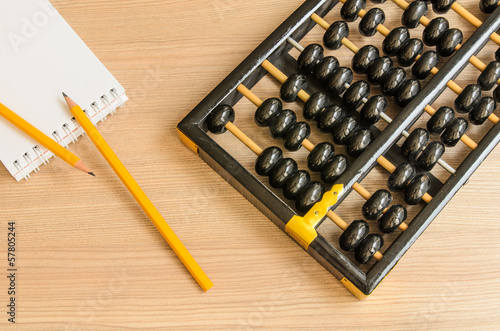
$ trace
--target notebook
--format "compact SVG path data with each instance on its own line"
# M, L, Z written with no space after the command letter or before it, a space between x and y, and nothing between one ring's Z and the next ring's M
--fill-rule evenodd
M108 114L112 113L127 100L125 90L65 21L48 0L0 0L0 102L12 110L65 147L84 132L73 118L61 96L62 91L67 93L84 108L94 124L106 118ZM17 181L29 177L31 172L39 170L40 165L47 162L54 155L0 116L0 160Z

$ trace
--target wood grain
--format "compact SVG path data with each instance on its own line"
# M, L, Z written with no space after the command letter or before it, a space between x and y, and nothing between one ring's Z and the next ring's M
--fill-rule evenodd
M359 302L331 275L180 142L175 129L177 123L295 9L303 1L230 1L224 0L164 1L142 0L73 1L53 0L54 5L127 90L130 100L117 114L98 126L103 135L214 283L213 289L204 294L87 138L70 147L96 172L96 179L79 173L60 160L54 160L28 181L16 183L4 168L0 167L0 247L0 304L5 312L7 303L6 252L7 222L16 221L18 240L18 305L17 328L24 330L45 329L82 330L143 328L156 329L333 329L498 329L500 301L500 229L499 150L493 153L382 283L369 299ZM272 144L266 130L255 128L251 122L252 104L242 100L235 124L262 146ZM219 137L244 165L251 166L255 158L232 137ZM361 198L352 197L338 213L348 222L360 216ZM377 169L362 184L371 192L386 186L387 172ZM387 13L386 27L400 26L400 10L389 1L379 6ZM277 83L269 77L253 90L262 99L277 95ZM358 22L350 24L354 42L359 46L370 43L380 46L381 37L365 38L356 33ZM452 12L446 17L468 37L474 31L464 20ZM456 167L467 151L463 144L449 151L447 161ZM468 67L456 82L463 87L476 79L478 72ZM479 12L476 0L460 2L484 21L486 15ZM491 61L497 46L491 45L477 56L486 62ZM453 92L447 92L432 106L437 107L453 102ZM315 28L304 44L321 41L321 29ZM352 53L334 53L345 66L349 63ZM328 23L339 19L339 7L326 16ZM1 314L1 329L8 327L6 314ZM471 137L479 137L480 129L471 128ZM318 144L323 137L315 136L310 140ZM420 27L411 35L421 37ZM288 105L300 112L300 104ZM428 18L437 17L430 8Z

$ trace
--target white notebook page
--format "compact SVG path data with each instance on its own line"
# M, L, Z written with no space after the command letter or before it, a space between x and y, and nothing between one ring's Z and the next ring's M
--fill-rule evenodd
M47 0L0 0L0 102L55 140L65 146L83 132L75 124L61 94L63 90L82 106L95 123L124 103L127 99L123 88ZM40 145L38 150L32 148L38 144L0 116L0 159L14 177L19 181L52 154ZM44 152L44 157L40 157L39 151ZM52 134L57 130L57 136Z

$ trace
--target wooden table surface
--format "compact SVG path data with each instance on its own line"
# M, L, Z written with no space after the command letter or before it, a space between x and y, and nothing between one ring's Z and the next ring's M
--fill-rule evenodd
M302 0L281 1L269 0L238 1L218 0L193 1L115 0L53 0L53 4L126 89L130 100L125 107L99 126L101 132L214 283L214 287L206 294L201 290L88 139L82 139L71 147L97 174L96 179L84 175L56 159L28 181L16 183L4 168L0 167L0 219L1 223L0 304L6 312L7 296L7 222L16 221L18 269L17 282L17 328L24 330L45 329L78 330L146 328L155 329L307 329L311 328L334 329L498 329L500 325L500 194L498 174L500 153L498 149L493 153L368 299L359 302L330 274L179 141L176 131L176 124L287 17L301 4ZM386 11L388 28L399 26L400 10L390 1L379 6ZM449 14L449 21L470 35L471 27L455 14ZM477 10L477 1L462 1L462 5L484 20L487 16ZM461 78L462 86L473 82L478 73L472 70L469 77ZM328 17L329 22L340 19L338 6ZM255 130L251 135L264 142L266 133ZM359 45L370 43L370 38L354 37ZM0 320L0 329L9 326L4 312ZM379 188L385 187L386 177L379 180ZM484 56L485 62L493 59L490 52ZM347 220L353 220L348 209L344 214ZM372 193L378 186L368 185ZM359 205L351 212L359 214ZM429 10L430 19L437 16Z

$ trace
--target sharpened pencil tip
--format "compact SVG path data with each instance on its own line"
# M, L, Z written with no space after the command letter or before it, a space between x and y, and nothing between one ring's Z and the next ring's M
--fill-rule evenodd
M62 92L62 94L64 97L68 97L66 93L64 92Z
M93 176L96 177L96 175L92 172L88 172L88 174Z

